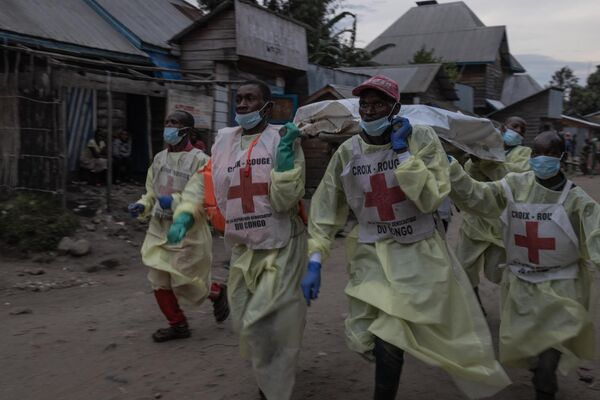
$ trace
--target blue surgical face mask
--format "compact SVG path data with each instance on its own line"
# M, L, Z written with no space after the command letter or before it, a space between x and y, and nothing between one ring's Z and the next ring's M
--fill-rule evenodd
M365 121L361 119L359 123L360 127L370 136L381 136L391 125L390 118L394 110L393 107L391 113L385 117L376 120L370 121Z
M508 129L504 132L503 137L504 143L508 146L512 147L521 145L523 141L523 139L521 135L515 131L510 129Z
M260 123L261 123L264 118L261 114L262 111L268 103L265 103L261 109L259 110L244 114L240 114L236 113L235 120L238 124L240 126L245 130L249 130L255 127Z
M530 159L529 163L532 169L536 176L540 179L548 179L558 174L560 170L561 157L541 156L537 156Z
M163 131L163 135L164 141L168 144L172 146L176 145L182 140L183 136L179 136L179 129L175 127L165 127Z

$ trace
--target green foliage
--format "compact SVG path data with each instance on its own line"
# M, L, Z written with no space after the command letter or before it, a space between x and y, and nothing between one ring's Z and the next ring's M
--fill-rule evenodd
M449 78L451 82L456 82L458 80L460 73L456 63L444 62L442 58L434 56L435 49L427 50L426 46L422 46L418 51L414 53L412 59L408 62L411 64L427 64L434 63L441 64Z
M577 115L584 115L595 112L600 110L600 66L597 66L596 71L587 77L587 85L583 87L576 84L571 87L568 100L565 104L565 110L566 114Z
M63 209L57 199L48 195L27 193L19 193L0 203L0 240L21 250L42 251L54 250L61 239L74 231L79 225L77 218L71 213Z
M550 84L552 86L563 88L563 89L572 88L578 85L578 78L574 74L571 68L567 66L560 69L553 74Z

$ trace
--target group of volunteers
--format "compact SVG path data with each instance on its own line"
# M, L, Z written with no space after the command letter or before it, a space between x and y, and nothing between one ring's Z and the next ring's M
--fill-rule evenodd
M334 154L312 199L308 219L304 211L305 164L297 127L292 122L280 127L268 123L273 106L269 86L257 80L241 83L236 92L236 126L218 131L210 157L190 143L189 132L195 122L190 114L179 111L168 116L163 134L167 148L157 154L148 171L145 194L128 208L133 217L151 218L141 254L157 301L170 326L152 334L156 342L191 336L187 320L179 304L198 305L208 298L212 301L216 321L221 322L230 317L240 338L241 354L251 362L261 398L271 400L291 399L308 305L319 297L322 265L326 263L336 236L352 211L359 222L345 240L349 275L345 292L350 302L344 330L349 348L375 363L374 400L394 400L398 391L405 353L445 370L468 398L490 397L512 383L501 365L531 368L537 400L554 399L558 389L556 371L567 372L581 359L593 358L593 327L590 309L591 264L600 265L600 206L559 170L566 148L563 138L551 130L537 135L531 149L522 145L527 123L519 117L508 118L502 129L507 161L492 162L470 155L464 166L446 153L433 127L412 124L398 115L401 107L397 82L378 74L355 88L352 95L359 97L360 132L341 144ZM213 193L224 222L224 238L232 253L227 286L211 281L212 239L205 199ZM501 285L499 363L495 355L478 288L481 269L488 280ZM438 209L449 198L464 215L456 252L449 248Z

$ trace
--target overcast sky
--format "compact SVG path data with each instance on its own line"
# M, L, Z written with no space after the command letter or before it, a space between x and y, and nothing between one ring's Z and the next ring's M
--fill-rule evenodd
M506 25L510 50L538 82L543 85L548 83L553 72L568 64L580 78L580 83L584 84L587 77L600 62L600 0L495 0L465 0L465 2L487 26ZM358 34L359 46L365 46L382 32L410 8L416 5L413 0L344 0L345 8L358 14ZM438 0L441 4L448 1Z

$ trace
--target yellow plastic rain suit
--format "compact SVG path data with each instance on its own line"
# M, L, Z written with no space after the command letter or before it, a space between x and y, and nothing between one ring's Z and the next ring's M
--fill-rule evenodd
M471 398L488 397L511 383L495 358L489 330L465 273L437 230L431 237L409 244L401 244L390 238L370 244L358 242L358 226L349 236L346 243L349 266L349 281L345 290L350 302L350 312L345 322L348 347L355 351L368 356L373 348L375 335L427 363L441 367L451 375L459 387ZM411 156L396 168L395 174L401 189L422 213L433 213L449 192L448 161L438 138L431 127L415 126L408 141ZM324 260L327 257L336 233L345 223L350 208L339 176L352 156L351 139L342 144L332 157L322 181L312 199L309 223L309 253L320 252ZM360 139L361 150L366 154L389 149L390 145L370 145Z
M148 230L141 251L143 263L150 268L148 278L154 289L172 289L179 302L190 305L198 305L204 301L209 293L211 264L212 260L212 236L203 210L204 188L204 179L202 174L196 172L209 161L209 156L196 149L190 151L171 152L166 149L156 155L153 163L147 172L146 192L137 203L144 204L145 210L140 219L151 217ZM167 234L174 218L162 218L155 215L155 207L159 207L155 190L155 176L166 172L168 168L189 174L190 178L182 191L172 193L173 200L172 205L173 217L185 212L192 214L195 222L182 241L172 245L167 243ZM183 158L193 156L192 162L183 162ZM167 152L165 160L163 153Z
M486 218L473 215L465 211L463 215L463 221L459 229L459 237L456 251L456 255L460 263L464 268L473 287L478 287L480 280L480 273L483 269L486 278L490 281L497 284L501 282L502 272L497 266L505 262L505 251L502 239L502 228L499 218ZM475 162L468 160L465 164L465 170L473 179L483 182L501 180L508 172L524 172L530 170L529 161L531 149L524 146L517 146L507 151L505 163L483 160Z
M530 367L529 361L547 349L554 348L562 353L559 369L564 375L577 364L580 358L589 359L594 356L593 324L589 310L590 304L591 273L588 269L588 262L600 266L600 206L579 187L574 187L569 192L564 205L573 228L579 240L580 254L578 279L551 280L539 283L531 283L519 278L506 268L503 273L501 288L500 360L507 366ZM507 206L507 198L501 182L480 183L470 178L454 160L450 168L452 187L451 197L457 206L474 214L498 218ZM512 191L517 203L556 203L562 192L549 190L536 182L533 172L507 174L505 179Z
M287 400L291 398L295 382L295 368L300 349L306 314L306 305L300 289L300 282L307 263L307 246L306 229L298 214L298 205L304 194L305 170L304 157L298 141L295 147L295 157L294 168L284 172L271 171L271 181L269 189L269 198L272 208L279 212L288 212L292 224L290 241L283 248L254 250L242 244L236 244L232 248L228 288L228 297L234 329L240 334L240 349L243 357L251 360L258 385L268 399ZM259 135L243 135L241 139L241 150L246 150ZM212 153L213 158L220 157L215 144ZM220 184L215 180L215 186Z

